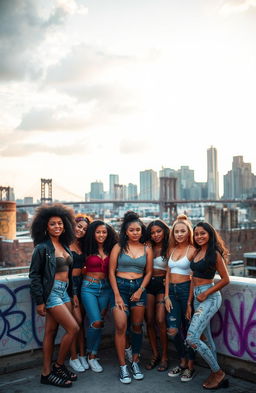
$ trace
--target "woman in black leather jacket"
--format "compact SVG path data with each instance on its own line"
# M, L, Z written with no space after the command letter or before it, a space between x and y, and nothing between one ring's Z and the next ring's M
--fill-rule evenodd
M74 224L72 211L61 204L55 205L45 205L40 207L37 211L34 217L31 228L31 235L34 241L35 248L32 257L29 276L31 280L31 295L36 304L36 309L38 314L46 317L45 322L45 328L43 344L43 367L41 377L41 383L62 387L70 387L77 376L65 367L64 362L72 342L80 329L71 311L71 299L73 298L72 271L72 254L68 247L74 238L73 229ZM51 366L52 357L56 332L60 324L66 331L61 340L60 346L56 362Z

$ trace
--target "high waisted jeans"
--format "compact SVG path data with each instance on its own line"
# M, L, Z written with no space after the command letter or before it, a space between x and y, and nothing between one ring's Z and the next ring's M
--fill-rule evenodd
M194 314L191 321L188 331L186 340L187 344L193 347L199 353L209 366L213 372L217 372L220 368L220 367L217 361L216 349L211 333L210 324L210 320L218 310L220 308L222 299L219 291L213 293L207 297L207 299L200 303L196 298L199 294L205 291L209 288L215 284L205 284L207 285L196 286L194 289ZM201 338L202 333L204 336L204 342Z
M89 326L87 330L87 353L97 354L101 339L102 328L94 327L93 323L96 322L103 321L103 313L107 308L110 300L111 290L108 280L104 279L102 280L88 281L84 279L82 284L81 291L81 296L82 302L86 312L89 322Z
M184 339L186 335L188 328L189 321L185 317L191 282L187 281L185 282L174 284L170 282L169 289L169 296L172 303L172 307L166 318L167 324L167 329L176 329L177 333L173 336L168 334L173 341L176 349L180 358L187 358L190 360L195 360L195 354L193 350L185 346Z

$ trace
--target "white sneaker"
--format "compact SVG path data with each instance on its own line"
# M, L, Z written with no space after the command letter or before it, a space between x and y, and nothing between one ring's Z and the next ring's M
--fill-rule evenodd
M133 360L132 350L131 345L129 348L125 348L125 357L131 364Z
M127 365L123 365L125 366L120 366L120 381L125 384L131 383L131 379Z
M97 372L102 372L103 370L102 366L101 366L96 358L89 359L88 357L88 363L92 371Z
M137 380L142 380L144 378L144 374L141 371L138 363L137 362L133 362L131 366L133 375L133 378Z
M85 369L82 364L81 364L79 359L74 359L73 361L70 357L69 363L70 367L76 372L84 372L85 370Z
M89 364L88 364L86 356L78 356L78 358L81 364L84 368L86 370L90 369L89 368Z

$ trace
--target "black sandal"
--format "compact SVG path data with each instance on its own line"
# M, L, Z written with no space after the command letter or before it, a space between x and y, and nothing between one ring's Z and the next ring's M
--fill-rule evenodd
M54 372L50 372L50 374L46 375L47 376L41 375L41 378L40 383L43 384L51 385L66 388L68 388L72 386L72 382L70 381L68 381L60 376L56 375Z
M153 356L150 361L145 367L147 370L151 370L156 367L156 366L160 361L160 357L158 354L157 356Z
M53 372L58 376L62 377L64 379L72 381L76 381L77 379L77 375L69 370L67 368L64 364L62 365L59 365L59 363L56 362L57 365L58 363L59 367L57 367L54 363L53 368Z

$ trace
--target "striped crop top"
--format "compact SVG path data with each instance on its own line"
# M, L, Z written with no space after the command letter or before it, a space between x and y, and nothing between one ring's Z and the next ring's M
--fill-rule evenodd
M117 271L118 272L131 272L141 274L143 274L146 263L146 253L145 251L144 255L134 258L124 253L119 254L118 258Z
M107 256L103 259L97 255L88 255L90 256L86 257L85 262L86 271L87 273L92 272L102 272L106 275L108 274L109 260L109 256Z
M186 253L183 257L175 261L176 260L172 260L172 256L175 249L173 251L170 257L168 262L168 266L170 269L171 273L173 273L183 275L191 275L192 273L190 267L190 261L187 256L188 251L189 249L189 245L186 251L186 252Z
M166 270L167 266L167 262L164 258L163 256L158 256L153 259L153 269L162 270Z

